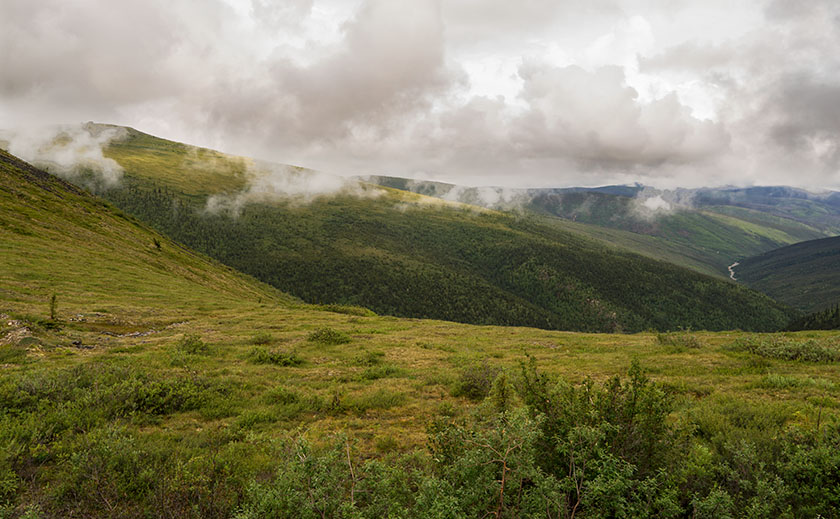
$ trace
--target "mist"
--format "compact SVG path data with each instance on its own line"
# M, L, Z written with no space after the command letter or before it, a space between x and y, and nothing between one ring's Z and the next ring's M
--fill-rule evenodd
M293 166L263 162L248 161L246 170L247 186L234 194L215 194L208 197L204 211L211 214L229 214L235 217L240 215L245 205L252 203L261 203L282 202L298 205L310 203L320 198L342 195L369 198L374 198L382 195L382 190L372 186L364 185L354 180L326 173Z
M0 131L0 144L10 153L34 165L72 182L81 184L93 190L103 188L108 189L119 185L124 173L123 168L115 161L104 156L103 151L109 143L123 138L127 135L125 129L120 127L105 128L91 124L43 127L32 127L23 129Z

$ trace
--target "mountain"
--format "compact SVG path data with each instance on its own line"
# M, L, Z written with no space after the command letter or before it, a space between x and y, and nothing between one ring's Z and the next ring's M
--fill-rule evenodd
M742 287L660 261L616 249L537 218L441 202L433 198L362 183L343 181L300 168L263 165L248 160L168 141L129 129L124 138L111 141L104 154L124 167L125 175L119 187L102 190L102 195L117 206L178 241L306 301L364 306L387 315L455 320L469 323L519 325L553 329L602 331L687 328L772 330L788 322L787 310L767 299ZM312 189L334 182L342 188L323 196L311 196Z
M578 224L571 227L575 232L649 256L685 266L701 272L728 278L728 266L737 260L790 244L840 233L840 192L817 195L798 189L781 187L681 189L663 192L639 185L590 188L529 189L479 188L382 176L364 177L377 184L486 207L525 211L550 218L555 217Z
M734 269L737 279L747 285L791 306L803 311L811 312L828 308L840 301L840 236L808 241L777 249L742 260Z
M70 306L83 311L106 311L116 303L143 313L160 304L223 307L233 301L289 302L293 299L268 286L181 246L108 204L77 187L42 171L0 150L0 231L3 237L0 252L0 295L7 304L43 315L52 296L56 296L58 308Z

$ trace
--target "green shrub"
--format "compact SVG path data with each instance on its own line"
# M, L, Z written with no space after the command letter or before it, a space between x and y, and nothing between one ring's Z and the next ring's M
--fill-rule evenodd
M307 341L328 345L335 345L348 343L352 340L350 336L343 332L327 327L322 327L310 333L307 337Z
M759 356L784 360L819 363L827 363L840 361L840 342L839 338L809 339L790 337L779 334L755 335L737 339L729 348L736 351L746 351Z
M176 344L176 349L184 353L192 355L202 355L207 354L211 351L209 347L198 335L186 334L180 338Z
M370 409L388 409L403 404L407 398L404 394L391 392L383 389L373 392L351 397L344 402L343 407L361 414Z
M476 401L484 399L490 392L493 382L502 370L497 367L489 365L486 361L481 363L470 366L462 370L452 389L452 395L458 397L464 397Z
M702 345L698 338L684 331L682 332L678 332L658 333L656 336L658 343L667 346L682 348L696 349L701 347Z
M255 345L266 345L271 343L274 339L272 335L268 332L262 331L264 332L259 332L253 335L249 342Z
M356 306L333 304L324 304L322 305L314 305L317 309L330 312L343 314L357 316L375 317L378 314L367 308Z
M286 367L299 366L305 361L294 352L285 352L256 347L249 352L249 359L256 364L269 364Z
M280 386L278 386L266 392L263 396L263 401L270 404L287 404L296 403L301 400L300 396L295 392Z
M27 355L26 348L19 345L0 345L0 364L20 364L26 361Z
M381 363L385 355L383 352L377 351L365 351L354 358L354 364L360 366L375 366Z
M379 365L377 366L372 366L365 369L358 377L359 380L376 380L396 376L402 374L402 370L396 367L389 365Z

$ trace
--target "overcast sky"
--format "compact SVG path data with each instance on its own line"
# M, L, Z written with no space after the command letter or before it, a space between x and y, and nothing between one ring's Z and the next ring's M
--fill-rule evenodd
M0 128L93 120L127 125L159 136L233 153L301 165L341 174L390 174L478 185L558 186L640 182L661 187L780 184L840 189L840 2L832 0L387 0L0 0Z

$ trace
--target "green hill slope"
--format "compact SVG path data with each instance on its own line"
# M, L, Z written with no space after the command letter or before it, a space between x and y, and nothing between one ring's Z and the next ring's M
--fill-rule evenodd
M804 242L781 248L743 260L735 269L737 279L747 285L770 295L778 300L804 311L822 310L840 301L840 236Z
M685 266L701 272L722 277L729 277L727 267L736 260L797 242L829 236L840 232L840 208L835 197L812 195L806 192L790 188L768 188L679 190L671 194L686 202L670 211L653 211L645 208L638 197L644 195L642 186L609 186L598 188L529 189L469 188L436 182L416 181L396 177L371 176L368 180L379 185L489 207L510 208L563 219L562 227L569 228L568 221L574 221L573 229L581 234L649 256Z
M303 202L298 198L257 198L230 211L207 212L208 198L217 191L236 201L254 180L248 161L167 141L131 130L126 138L112 143L105 153L124 167L126 174L120 187L102 193L119 207L179 241L307 301L367 306L380 314L443 319L472 323L534 326L544 328L601 331L690 328L701 329L775 329L787 322L786 310L749 290L658 261L612 249L555 225L503 213L442 203L421 196L387 189L375 195L368 191L359 196L340 193ZM293 173L304 176L315 174L297 168Z
M7 304L16 308L43 311L54 293L61 307L69 306L82 311L106 311L113 305L134 308L138 313L153 312L156 306L219 307L235 301L290 301L288 297L267 286L186 249L144 226L134 219L82 190L0 151L0 232L2 236L0 251L0 294Z

